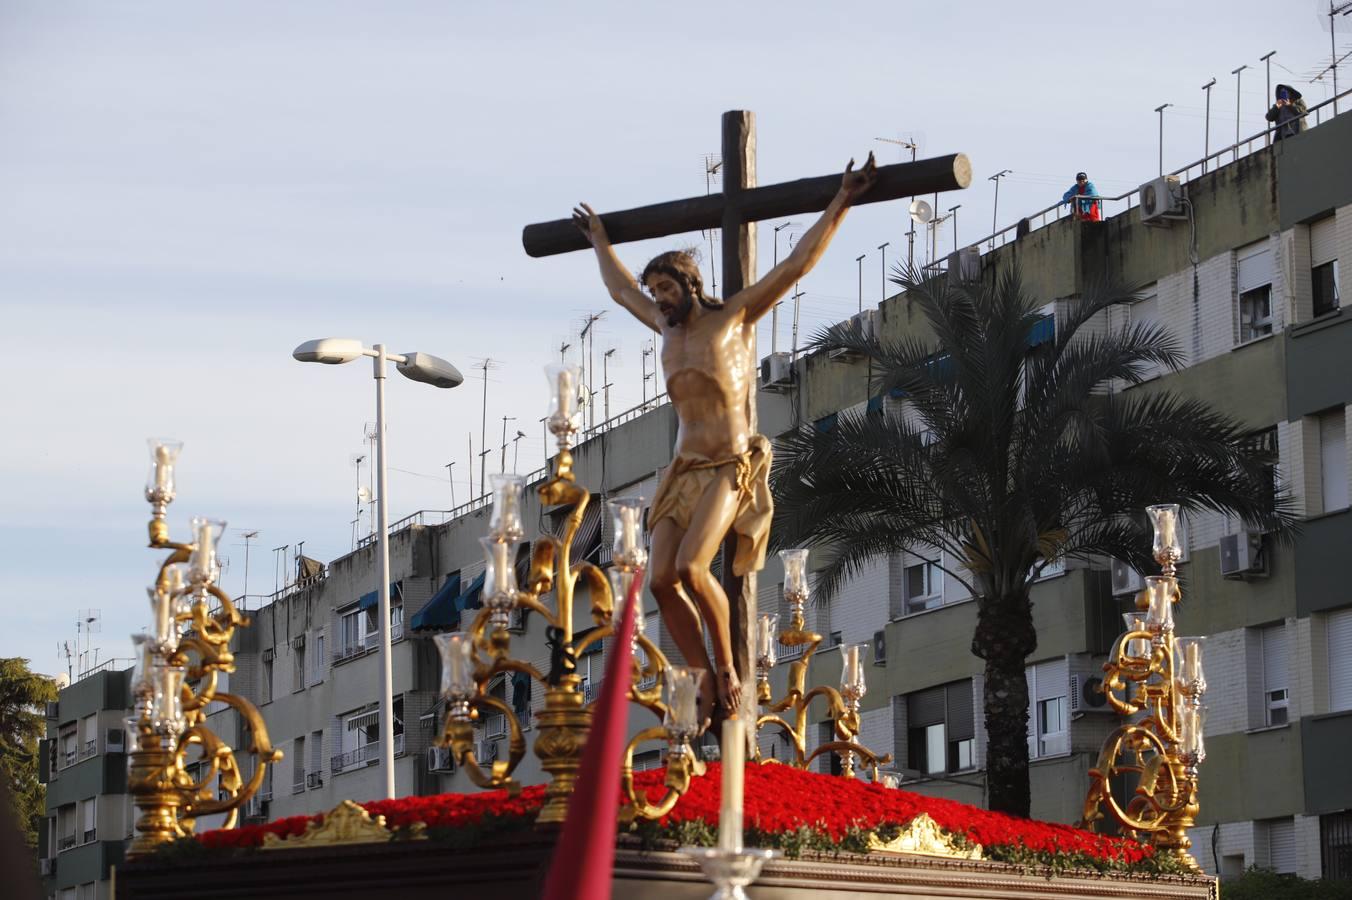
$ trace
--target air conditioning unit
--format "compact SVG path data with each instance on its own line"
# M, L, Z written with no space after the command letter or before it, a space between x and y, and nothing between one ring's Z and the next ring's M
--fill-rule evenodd
M1178 177L1170 175L1157 178L1144 184L1139 188L1141 220L1143 223L1158 222L1162 223L1171 218L1181 218L1180 214L1183 210L1183 197L1182 190Z
M125 731L122 729L107 729L105 736L105 753L122 753L126 751Z
M1219 546L1221 574L1228 577L1240 577L1267 574L1265 559L1262 550L1262 533L1243 531L1236 534L1222 536Z
M850 325L857 329L866 338L874 337L876 314L874 310L865 310L849 318ZM850 350L836 349L828 353L828 359L851 360L860 358L860 354Z
M455 763L452 749L448 747L431 746L427 750L427 768L429 772L438 773L449 773L454 771Z
M491 762L497 759L498 753L498 742L495 740L476 740L474 747L476 761L481 764Z
M1072 714L1102 712L1113 713L1114 709L1108 705L1107 699L1102 690L1103 679L1096 677L1084 677L1078 674L1072 674L1069 678L1069 709Z
M1111 577L1112 595L1118 596L1137 593L1144 588L1144 582L1142 577L1136 570L1126 563L1114 558L1111 562Z
M323 772L314 771L306 774L306 784L307 788L312 789L322 787L323 783Z
M44 858L40 860L40 872L43 877L50 877L55 875L55 859L51 858Z
M949 254L947 261L947 271L950 283L959 284L976 281L980 275L980 249L975 246L968 246Z
M790 354L785 352L777 352L766 356L761 362L761 388L771 391L783 391L791 384L793 374Z
M873 665L884 666L886 663L886 634L885 630L879 630L874 632L873 639Z
M59 719L60 713L60 708L59 701L48 701L46 704L45 718L53 720Z

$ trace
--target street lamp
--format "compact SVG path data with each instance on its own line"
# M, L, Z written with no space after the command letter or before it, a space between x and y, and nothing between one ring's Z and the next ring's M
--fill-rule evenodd
M373 375L376 383L377 508L378 524L380 651L382 660L381 683L381 752L387 798L395 798L392 671L390 624L390 566L388 533L387 466L384 413L384 384L387 362L394 362L397 370L408 379L448 389L462 384L463 376L451 362L423 353L389 354L382 343L368 348L355 339L324 338L301 343L292 353L296 360L334 365L347 363L364 356L374 359Z

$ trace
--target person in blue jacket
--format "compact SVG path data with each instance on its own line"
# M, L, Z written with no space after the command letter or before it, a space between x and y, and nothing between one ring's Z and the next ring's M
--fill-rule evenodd
M1076 218L1092 221L1101 221L1101 206L1095 186L1089 181L1085 172L1079 172L1076 176L1076 182L1063 196L1063 203L1069 203L1076 197L1082 198L1074 201L1074 213Z

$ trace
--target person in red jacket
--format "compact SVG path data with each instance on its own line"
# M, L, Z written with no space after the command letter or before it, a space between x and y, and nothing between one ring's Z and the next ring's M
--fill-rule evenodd
M1072 198L1094 198L1092 199L1075 199L1073 205L1074 218L1092 221L1101 221L1101 207L1095 186L1088 180L1085 172L1079 172L1076 176L1076 183L1063 196L1063 202L1072 202Z

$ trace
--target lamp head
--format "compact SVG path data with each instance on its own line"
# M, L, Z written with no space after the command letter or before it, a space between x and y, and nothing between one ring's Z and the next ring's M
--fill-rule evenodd
M335 365L349 362L364 355L364 348L360 341L354 339L332 338L323 338L304 342L293 350L293 359L304 362L314 362Z
M404 362L396 362L396 367L399 372L411 380L429 384L441 388L453 388L463 383L463 376L455 366L450 362L430 354L418 352L404 353Z

